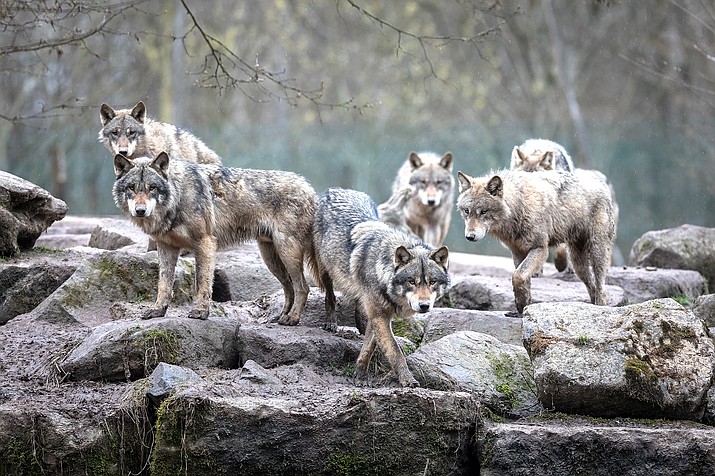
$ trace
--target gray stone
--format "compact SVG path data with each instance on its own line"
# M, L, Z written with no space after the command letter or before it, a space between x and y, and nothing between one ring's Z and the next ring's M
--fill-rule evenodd
M195 372L189 368L174 365L160 362L154 369L149 377L150 385L147 396L152 399L153 403L157 406L166 398L176 391L180 386L195 382L201 381L201 377Z
M33 248L37 239L52 223L62 219L67 212L67 206L65 202L54 197L44 189L28 181L4 171L0 171L0 256L14 256L20 251L29 250Z
M546 408L568 413L578 413L604 417L621 416L701 420L706 404L706 393L711 384L715 362L715 347L702 321L693 314L671 299L661 299L619 308L601 307L576 303L545 303L527 306L524 315L524 344L532 360L539 399Z
M445 308L435 308L426 315L424 334L422 341L423 345L437 340L452 333L465 330L478 332L490 335L505 343L520 346L522 345L522 318L506 317L502 311L480 311Z

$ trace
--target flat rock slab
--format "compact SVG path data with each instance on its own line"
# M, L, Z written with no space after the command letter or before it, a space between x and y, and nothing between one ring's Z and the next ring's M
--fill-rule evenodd
M611 422L613 426L600 426L596 423L580 422L577 418L570 422L559 423L544 422L531 424L513 423L491 424L482 430L480 442L480 476L530 476L535 475L568 476L578 475L607 476L620 475L641 476L706 475L715 474L715 432L707 426L659 422L657 426L634 422L627 426L618 426L618 421Z

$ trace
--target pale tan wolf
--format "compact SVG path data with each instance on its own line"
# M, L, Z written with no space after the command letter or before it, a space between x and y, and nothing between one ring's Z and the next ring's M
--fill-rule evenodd
M513 148L511 159L511 170L542 171L558 170L580 174L586 179L590 178L600 180L607 184L610 190L614 211L614 220L617 228L619 216L619 208L616 200L614 188L606 176L597 170L582 169L574 167L572 159L564 147L553 141L542 139L528 139L522 144ZM561 244L556 247L554 263L558 271L573 272L568 263L568 253L565 245Z
M478 241L488 234L502 242L511 252L516 269L512 277L512 281L518 315L531 301L530 283L532 277L543 265L548 255L548 247L566 243L575 273L586 285L592 304L606 305L605 280L615 235L615 225L609 187L604 182L575 174L557 171L533 173L515 170L510 172L505 170L474 178L458 171L459 193L457 205L465 224L465 238L469 241Z
M455 182L452 172L453 166L453 156L450 151L441 156L428 152L419 153L411 152L408 158L400 168L392 187L393 197L408 186L414 189L412 197L406 202L404 209L406 224L420 239L433 246L440 246L444 241L448 232L454 202Z
M418 386L417 382L409 369L405 358L392 333L391 324L393 316L410 317L415 313L427 313L449 287L448 260L449 251L445 245L436 249L413 235L379 222L375 203L364 193L346 189L332 188L319 197L315 218L314 233L321 282L326 290L326 313L335 328L335 289L355 302L368 318L363 344L356 365L358 379L366 379L368 366L376 346L383 352L402 386Z
M317 196L310 184L302 177L291 172L232 168L207 164L197 164L171 158L163 151L155 158L137 158L132 161L119 154L113 159L116 179L113 188L114 202L132 221L157 242L160 272L156 302L143 318L159 317L165 315L171 296L175 266L181 249L193 250L196 261L197 296L189 317L203 319L209 316L217 248L255 239L267 267L282 284L286 300L278 323L289 325L297 325L310 291L304 275L304 262L317 274L317 258L314 251L312 230Z
M198 163L213 164L221 164L221 158L198 138L192 134L173 125L156 121L147 117L145 104L140 101L131 109L114 110L108 104L102 104L100 108L100 119L102 126L98 136L99 141L107 147L114 155L121 154L132 160L138 157L155 157L162 152L166 152L170 157Z

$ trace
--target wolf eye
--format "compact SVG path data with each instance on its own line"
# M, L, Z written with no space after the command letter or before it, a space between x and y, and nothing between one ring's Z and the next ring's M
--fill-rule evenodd
M412 278L408 280L408 283L413 286L415 286L417 284L417 280L414 278Z
M136 135L136 131L129 129L127 129L126 133L128 137L132 138L133 137Z
M119 130L117 129L115 129L111 131L110 130L110 134L114 137L118 137L119 135Z

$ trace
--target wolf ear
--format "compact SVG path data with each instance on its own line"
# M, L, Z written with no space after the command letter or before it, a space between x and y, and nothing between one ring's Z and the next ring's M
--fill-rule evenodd
M131 112L131 116L139 122L144 123L146 116L146 107L143 101L139 101L134 107Z
M457 175L458 177L459 193L461 193L471 187L472 178L465 174L460 171L459 170Z
M527 160L525 155L518 146L515 146L512 151L511 160L511 167L512 169L519 166Z
M448 262L449 252L447 246L443 246L435 250L430 253L430 258L436 263L441 266L446 270L448 269Z
M115 179L119 179L128 173L135 165L127 158L121 154L117 154L114 159L114 165Z
M396 249L394 257L394 268L397 269L409 263L413 259L413 255L402 245Z
M163 176L166 178L167 175L166 172L168 168L170 160L168 154L165 152L161 152L153 161L150 166L153 168Z
M486 188L487 192L494 196L501 197L503 194L503 182L500 176L496 175L491 178L487 184Z
M103 103L100 108L100 120L102 125L104 126L113 119L116 115L115 111L107 104Z
M417 153L413 152L411 152L409 156L409 162L412 169L416 169L422 166L423 165L423 161L422 160Z
M547 170L553 170L554 168L554 156L552 151L549 151L544 153L541 159L540 164Z
M453 154L450 152L446 152L440 160L440 166L451 172L452 171L453 163Z

